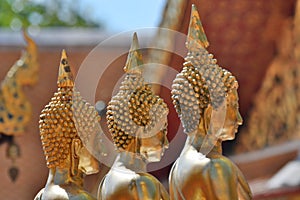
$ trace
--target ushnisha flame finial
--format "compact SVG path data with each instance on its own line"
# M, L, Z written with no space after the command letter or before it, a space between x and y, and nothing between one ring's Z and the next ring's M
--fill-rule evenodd
M127 73L131 73L142 74L142 70L141 68L143 64L142 54L140 52L139 47L140 49L139 44L136 32L134 32L133 38L130 50L129 51L126 63L124 69L125 72Z
M72 75L66 52L64 49L62 52L60 64L59 69L58 79L57 81L58 87L73 87L74 85L73 75Z
M209 46L209 42L208 41L205 33L200 19L199 14L195 5L193 4L192 6L190 20L189 26L187 39L186 43L188 50L190 47L190 45L201 45L201 47L206 48Z
M201 23L200 18L195 6L193 4L192 8L192 12L190 21L189 34L187 38L187 45L188 51L182 71L178 74L173 82L172 89L172 98L176 110L181 117L186 132L191 132L197 129L199 123L200 117L203 113L205 108L210 104L216 109L224 102L226 94L234 88L238 88L238 84L235 77L228 71L220 67L213 55L209 53L206 49L208 42Z
M112 135L115 145L119 149L126 149L136 135L138 129L142 127L143 135L151 132L160 119L168 114L168 108L161 98L153 94L149 85L144 82L141 66L143 63L142 56L138 49L139 47L136 33L134 32L132 44L124 69L126 73L126 77L122 83L119 91L117 95L113 96L107 107L107 121L109 130Z

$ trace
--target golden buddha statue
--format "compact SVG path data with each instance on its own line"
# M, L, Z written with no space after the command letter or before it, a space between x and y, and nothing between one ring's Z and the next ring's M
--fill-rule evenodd
M63 51L59 68L58 82L58 90L51 99L50 103L42 110L39 123L40 133L44 152L49 170L49 176L45 187L36 195L35 200L59 199L63 200L72 199L97 199L83 189L83 182L84 174L88 174L98 173L98 162L84 146L85 140L89 140L94 134L94 128L99 122L100 118L95 108L84 100L75 88L72 74L65 51Z
M113 96L107 107L107 121L109 129L118 152L117 156L112 167L108 173L103 179L98 190L98 199L103 200L129 199L154 200L169 199L168 193L160 182L153 176L146 172L146 166L148 162L159 162L164 152L164 149L168 147L168 141L166 137L166 132L168 108L162 99L152 93L150 86L144 83L141 70L143 62L139 47L137 36L135 32L132 44L124 69L127 74L121 85L120 90L116 96Z
M187 138L185 145L180 156L174 164L169 175L170 199L180 200L179 199L189 200L203 199L214 200L218 199L223 200L251 199L251 192L247 182L238 167L227 158L222 155L222 142L228 140L234 139L239 125L243 123L239 112L237 91L238 85L236 78L228 71L218 66L216 60L206 49L209 45L196 8L193 4L186 46L189 50L184 65L183 70L178 74L173 82L172 89L172 97L175 108L181 119Z

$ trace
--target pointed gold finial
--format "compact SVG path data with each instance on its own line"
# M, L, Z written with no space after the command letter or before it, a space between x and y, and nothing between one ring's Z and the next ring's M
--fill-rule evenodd
M205 33L200 19L199 14L195 5L194 4L192 5L190 21L189 27L187 40L186 44L188 48L193 42L194 44L196 43L200 45L205 48L206 48L209 46L209 42L208 41Z
M126 63L124 69L125 72L127 73L142 74L141 65L143 65L142 54L140 53L139 46L138 38L136 32L134 32L131 47L129 51Z
M30 54L35 55L37 54L37 47L35 43L32 39L28 34L26 30L23 30L23 36L27 44L27 50Z
M67 55L65 50L62 51L62 52L60 64L59 69L58 79L57 81L58 87L73 87L74 85L74 81L70 66L69 65Z

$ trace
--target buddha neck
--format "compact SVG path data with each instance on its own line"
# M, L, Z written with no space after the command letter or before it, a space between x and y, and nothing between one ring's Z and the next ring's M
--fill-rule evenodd
M190 133L187 138L187 140L185 146L188 147L192 147L198 151L199 152L209 156L209 155L222 154L222 144L221 146L222 141L220 140L214 140L204 136L200 136L196 133ZM210 149L209 150L207 153L206 149Z
M209 135L208 134L208 129L203 120L201 120L197 130L193 131L195 132L188 133L188 135L185 146L188 147L186 148L192 147L198 151L199 152L210 157L214 155L217 155L222 154L222 140Z
M121 151L118 155L116 159L116 162L120 162L127 168L133 171L138 172L146 172L146 167L147 163L145 159L138 153L134 153L129 151Z
M54 168L50 168L47 183L48 184L53 183L51 184L58 185L65 185L74 184L80 187L83 187L83 172L82 172L77 168L73 174L71 171L71 166L68 168L60 168L58 167Z

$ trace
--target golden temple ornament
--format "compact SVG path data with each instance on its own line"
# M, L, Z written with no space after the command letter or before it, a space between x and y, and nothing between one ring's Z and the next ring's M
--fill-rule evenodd
M37 62L37 49L36 45L33 40L29 37L25 31L23 33L27 46L26 51L23 52L21 57L10 69L1 83L0 92L0 144L6 142L8 143L7 151L6 153L8 158L12 160L13 166L9 170L9 175L12 181L16 180L19 171L17 166L15 166L15 161L20 155L20 149L18 144L14 141L14 137L24 134L27 125L32 115L32 110L31 105L25 94L22 89L23 86L28 85L32 86L36 84L38 79L38 74L39 66Z
M247 115L247 128L243 130L238 140L238 145L235 149L235 152L246 152L259 151L274 146L279 146L292 141L299 140L300 136L300 61L300 40L298 39L300 36L300 1L298 1L293 8L295 13L291 19L291 16L286 17L288 20L281 18L280 23L280 34L276 35L276 39L274 44L276 53L268 65L263 79L260 83L260 87L255 94L251 108L251 109ZM273 14L273 21L277 15ZM272 19L271 15L269 18Z
M83 99L79 92L75 90L73 77L66 53L63 49L59 69L59 73L57 82L58 88L48 105L41 112L39 124L41 139L44 152L49 170L49 176L45 188L38 193L35 198L36 200L47 199L97 199L83 189L83 180L84 174L90 174L97 173L99 168L97 160L90 153L85 146L86 140L90 140L95 134L95 128L100 121L100 117L95 108Z
M139 47L137 35L134 32L132 44L130 49L125 67L126 76L121 85L118 94L113 96L107 107L107 121L109 130L112 136L113 141L117 149L118 154L111 169L101 182L98 191L98 199L103 200L128 199L149 199L154 200L169 199L167 192L161 183L153 176L146 172L146 166L148 162L159 162L164 152L164 149L168 147L168 141L166 137L166 132L168 108L161 98L153 94L150 86L144 82L142 74L142 66L143 62Z
M239 125L243 124L238 108L238 96L237 92L238 84L234 76L228 71L222 68L217 64L217 60L206 49L209 44L205 35L196 7L193 4L192 9L188 35L186 45L188 49L188 53L182 71L178 74L173 82L172 89L172 97L174 105L184 127L184 131L187 135L187 140L180 156L172 167L169 178L170 195L170 199L178 200L183 199L187 200L202 199L220 199L224 200L251 199L251 192L247 182L238 167L222 154L222 142L228 140L234 139Z

